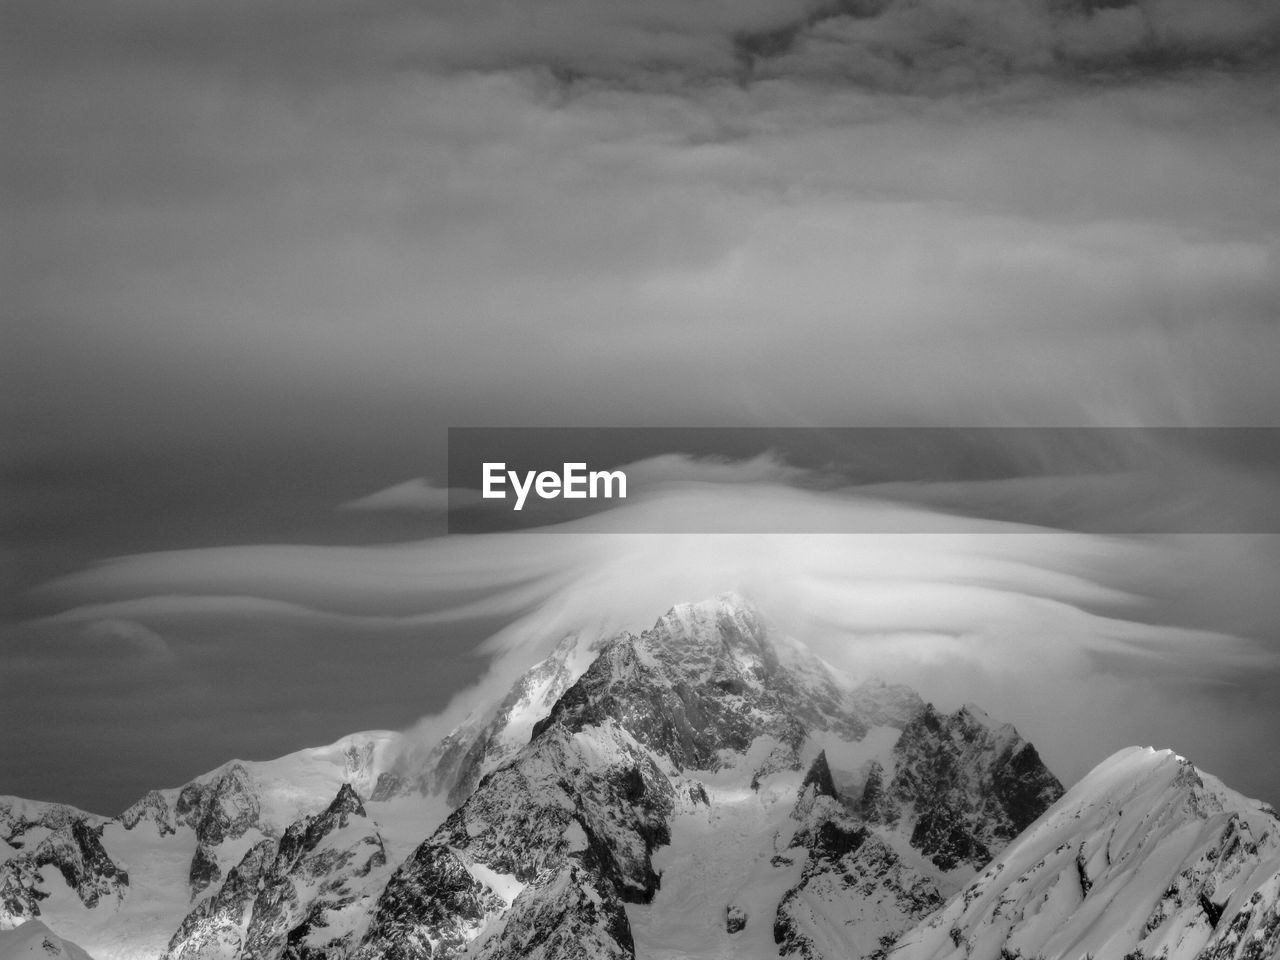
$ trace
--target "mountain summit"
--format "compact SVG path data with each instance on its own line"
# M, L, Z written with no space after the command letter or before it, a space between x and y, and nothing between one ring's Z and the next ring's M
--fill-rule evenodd
M1274 960L1280 953L1280 821L1272 808L1241 796L1171 751L1128 747L1103 762L1008 847L943 910L905 937L892 960L1009 960L1013 958L1160 958L1164 960Z
M393 734L365 734L266 764L230 763L176 790L153 791L115 820L24 801L1 802L0 928L37 918L102 960L142 956L175 960L382 960L739 957L1082 960L1081 944L1095 960L1273 960L1279 925L1274 816L1171 755L1119 754L1067 793L1019 732L971 705L946 714L903 686L854 682L774 627L742 597L726 595L673 608L640 634L566 636L496 703L481 708L432 748L414 751Z

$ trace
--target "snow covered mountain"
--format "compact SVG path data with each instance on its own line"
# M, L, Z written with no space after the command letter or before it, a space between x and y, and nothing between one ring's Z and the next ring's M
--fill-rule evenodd
M1016 730L971 705L947 715L902 686L852 681L776 630L748 602L732 595L674 608L641 634L566 636L504 695L428 748L388 733L364 734L266 763L231 762L177 789L151 792L114 820L52 804L0 799L0 929L37 919L102 960L306 960L585 958L967 958L1275 960L1279 935L1276 816L1171 756L1139 752L1114 758L1067 793Z
M1273 960L1280 955L1280 820L1272 808L1241 796L1170 751L1128 747L1099 765L1008 847L944 909L904 938L891 960L1014 960L1018 958L1118 960L1158 958L1165 960Z
M171 940L165 960L201 957L272 956L325 957L348 951L365 903L380 879L385 883L386 847L351 785L344 784L331 804L322 813L295 821L278 840L264 838L253 845L230 873L215 895L205 898L186 917Z
M264 841L281 840L295 821L325 811L345 784L358 791L372 791L378 776L399 752L400 734L377 732L349 736L328 747L304 750L269 762L231 761L179 788L151 791L116 818L100 817L62 805L3 798L0 807L0 931L36 918L100 960L158 958L195 902L216 889L249 850ZM389 805L386 818L403 849L410 848L433 824L431 814Z
M1021 832L1062 793L1062 785L1043 766L1033 746L1023 741L1011 725L996 723L977 706L969 704L952 716L940 715L929 705L910 723L893 751L891 771L874 762L860 801L860 812L871 822L895 826L911 836L911 843L944 871L963 863L978 869L986 864L993 854Z
M932 864L916 839L896 825L867 824L853 813L854 797L841 797L826 748L843 759L925 767L913 754L897 754L903 728L940 721L910 690L877 684L856 687L794 641L774 635L757 611L733 597L676 608L641 635L613 639L532 730L532 740L509 761L484 777L469 798L398 868L380 897L357 958L578 956L825 955L818 943L838 945L842 956L870 956L932 909L974 872L971 866ZM996 810L1004 819L986 826L984 836L997 836L1009 813L990 785L1004 782L997 770L1025 745L1010 731L978 757L964 737L936 739L932 756L952 753L951 768L967 757L974 772L974 815ZM1036 815L1056 797L1051 776L1037 761L1029 774L1047 794ZM929 794L912 791L904 774L899 795L909 807L923 806ZM866 945L865 925L846 921L865 914L876 918L876 937ZM857 864L874 864L874 874L845 882ZM677 858L697 850L696 865Z
M465 720L435 744L425 749L418 745L407 745L399 752L391 768L381 773L370 797L377 801L399 796L426 795L442 797L450 810L457 807L469 796L483 775L510 759L529 740L535 723L547 714L566 689L585 671L608 638L583 632L565 635L545 658L521 675L497 703L479 705Z

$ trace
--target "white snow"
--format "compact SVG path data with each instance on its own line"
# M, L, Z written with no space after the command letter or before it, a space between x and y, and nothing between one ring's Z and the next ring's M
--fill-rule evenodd
M161 953L183 916L193 905L189 898L188 871L197 844L191 830L181 829L178 834L160 838L153 829L127 831L118 823L109 823L104 830L101 843L116 864L128 871L130 881L122 899L103 898L94 909L86 909L55 868L46 867L44 889L51 895L40 903L42 918L60 934L80 944L98 960L150 960Z
M12 930L0 930L0 960L26 960L31 957L40 960L57 960L61 958L68 960L92 960L89 954L75 944L62 938L49 929L43 922L33 919Z
M443 795L420 796L414 794L405 796L397 796L385 801L366 801L364 805L367 813L376 826L384 842L389 865L396 866L403 862L424 839L430 835L451 812Z
M44 889L51 895L40 903L41 917L53 930L79 944L97 960L153 960L163 952L171 936L198 899L190 898L189 868L197 843L190 827L180 826L174 834L162 836L154 824L143 820L131 831L112 820L106 823L101 841L110 858L130 875L122 899L104 898L94 909L87 909L55 869L46 867ZM252 828L239 837L226 839L214 852L224 875L251 846L268 835L278 836L298 817L318 813L328 806L344 782L352 782L357 792L366 795L400 747L401 735L383 730L350 735L328 746L301 750L272 761L241 761L261 805L261 820L268 832ZM386 842L389 866L397 865L448 814L442 799L413 796L367 806ZM238 761L231 761L195 779L199 783L210 783ZM172 810L181 788L159 790ZM31 800L16 811L34 811ZM36 827L26 834L33 838L44 827ZM103 818L85 815L100 823ZM212 894L216 884L203 894Z
M1085 777L940 912L904 938L892 960L995 960L1005 948L1049 960L1075 960L1090 954L1097 960L1118 960L1134 950L1172 960L1190 960L1230 925L1225 919L1216 931L1198 902L1204 890L1228 918L1280 876L1280 823L1252 802L1198 771L1172 752L1133 747L1118 752ZM1235 829L1249 842L1223 845Z
M574 818L565 830L566 851L571 853L586 850L589 844L587 836L580 822Z
M459 858L473 878L484 885L498 896L509 907L526 886L512 874L500 873L487 866L472 859L463 851L450 847L451 851Z
M754 960L779 956L773 938L773 919L781 896L799 881L807 855L803 849L788 850L797 823L789 817L802 775L794 771L771 776L769 786L758 793L749 789L749 764L743 763L736 777L726 769L715 774L699 773L712 803L677 815L672 825L672 843L654 853L654 867L662 873L662 884L650 905L626 905L639 960L681 960L688 957ZM734 903L747 913L747 927L732 936L726 932L726 908ZM779 867L771 864L775 856L783 858Z

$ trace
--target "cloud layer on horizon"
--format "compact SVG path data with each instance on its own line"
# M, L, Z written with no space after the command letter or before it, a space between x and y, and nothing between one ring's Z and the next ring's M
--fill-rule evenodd
M1174 746L1249 789L1274 794L1278 786L1219 744L1253 742L1280 719L1269 704L1280 690L1280 655L1257 620L1236 621L1207 611L1240 603L1252 616L1280 622L1266 584L1280 567L1273 538L1117 538L958 520L954 532L836 534L634 534L609 530L635 530L633 512L645 515L644 529L664 529L664 511L722 514L728 523L746 509L772 517L775 530L809 526L816 511L832 529L874 527L885 503L772 483L686 484L565 527L563 532L442 538L418 544L365 548L243 547L121 558L48 586L64 612L18 627L17 641L34 676L46 654L62 659L67 636L120 635L119 623L158 637L286 634L315 637L316 651L332 649L324 637L401 637L416 643L424 671L448 633L475 635L487 624L499 625L480 649L494 658L478 688L461 693L421 726L421 737L437 736L485 698L499 696L514 677L566 633L641 630L672 604L735 589L755 598L778 623L845 670L910 683L944 707L972 699L1019 726L1069 780L1098 760L1098 742L1115 747L1143 739ZM180 678L198 649L202 660L220 656L216 647L169 640L171 678ZM328 695L301 687L290 696ZM272 661L269 640L256 659ZM1221 573L1204 575L1208 558ZM1242 577L1255 584L1241 595Z
M8 411L0 453L27 482L0 504L27 532L8 557L56 574L137 549L150 552L75 574L50 593L53 619L24 625L4 664L32 682L8 703L19 723L59 722L71 745L89 729L107 752L167 718L165 756L180 759L211 716L242 740L362 715L342 687L370 658L422 667L423 691L401 675L374 692L410 711L474 675L473 647L528 652L507 629L534 610L538 638L599 609L639 627L672 601L782 579L782 609L815 607L814 638L856 634L861 654L916 650L913 679L929 692L955 682L1036 734L1042 706L1142 740L1178 735L1247 777L1259 729L1277 729L1275 685L1247 637L1275 638L1275 545L1269 538L1171 538L1147 544L1092 537L920 540L888 554L900 579L927 591L919 617L841 601L847 576L872 576L888 559L815 554L799 539L683 540L680 566L660 562L666 542L600 536L507 550L508 538L429 546L317 548L318 525L270 526L262 518L322 470L347 500L414 476L441 476L443 430L454 424L956 424L1273 425L1280 406L1280 230L1277 8L1268 2L878 2L546 3L125 3L76 7L58 0L7 6L0 71L10 89L0 198L12 275L0 398ZM825 497L781 487L792 475L764 462L751 479L776 483L701 491L723 507L764 495L783 529ZM40 718L40 699L81 664L145 660L148 672L124 688L128 670L78 673L66 714ZM218 501L193 531L179 476L207 474L203 495L261 496L252 506ZM1053 690L998 669L1026 641L1058 669ZM629 513L644 523L704 502L669 491ZM1218 484L1228 511L1266 500L1233 473ZM1098 503L1142 510L1146 483L1103 490ZM980 493L936 488L916 501L937 509ZM133 500L99 483L106 462L140 464L117 479ZM94 536L82 531L127 500L127 522ZM1068 778L1087 762L1047 732ZM983 627L985 609L999 610L1017 632ZM123 705L133 727L92 724ZM1060 493L983 487L993 499ZM369 450L409 451L374 471ZM726 475L676 462L695 483ZM287 546L238 545L264 530ZM439 502L425 486L400 501Z
M930 4L854 4L845 15L787 2L633 5L574 2L531 13L507 4L259 7L136 3L74 11L58 2L15 9L4 70L23 91L6 143L5 211L15 235L14 321L4 391L23 417L9 442L18 457L47 456L51 437L91 448L183 449L195 442L335 443L357 431L391 439L465 423L954 423L1267 424L1278 405L1274 377L1280 135L1274 108L1274 5L1235 0L1214 7L1160 0L1119 8L970 0L932 18ZM1120 75L1043 72L1044 47L1073 22L1128 38L1107 22L1141 18L1142 54ZM887 91L834 68L871 69L878 56L927 85L947 82L931 55L994 72L966 89ZM815 18L744 82L733 38ZM573 55L606 59L612 71L595 75Z

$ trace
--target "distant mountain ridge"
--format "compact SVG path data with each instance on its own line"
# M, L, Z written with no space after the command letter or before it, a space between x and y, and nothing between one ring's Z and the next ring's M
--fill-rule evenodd
M854 682L778 631L742 597L726 595L673 608L642 634L566 636L504 695L426 750L390 733L364 734L266 763L231 762L179 789L150 792L117 818L95 817L62 805L0 799L0 929L36 917L101 960L147 957L168 960L401 960L553 958L795 957L876 960L1083 960L1082 942L1094 960L1274 960L1280 949L1278 830L1273 811L1240 797L1178 758L1140 763L1118 754L1066 794L1031 744L972 704L946 715L902 686ZM1178 881L1145 864L1181 865ZM1120 830L1136 820L1152 827L1141 835ZM1133 887L1146 892L1136 900L1115 893Z

